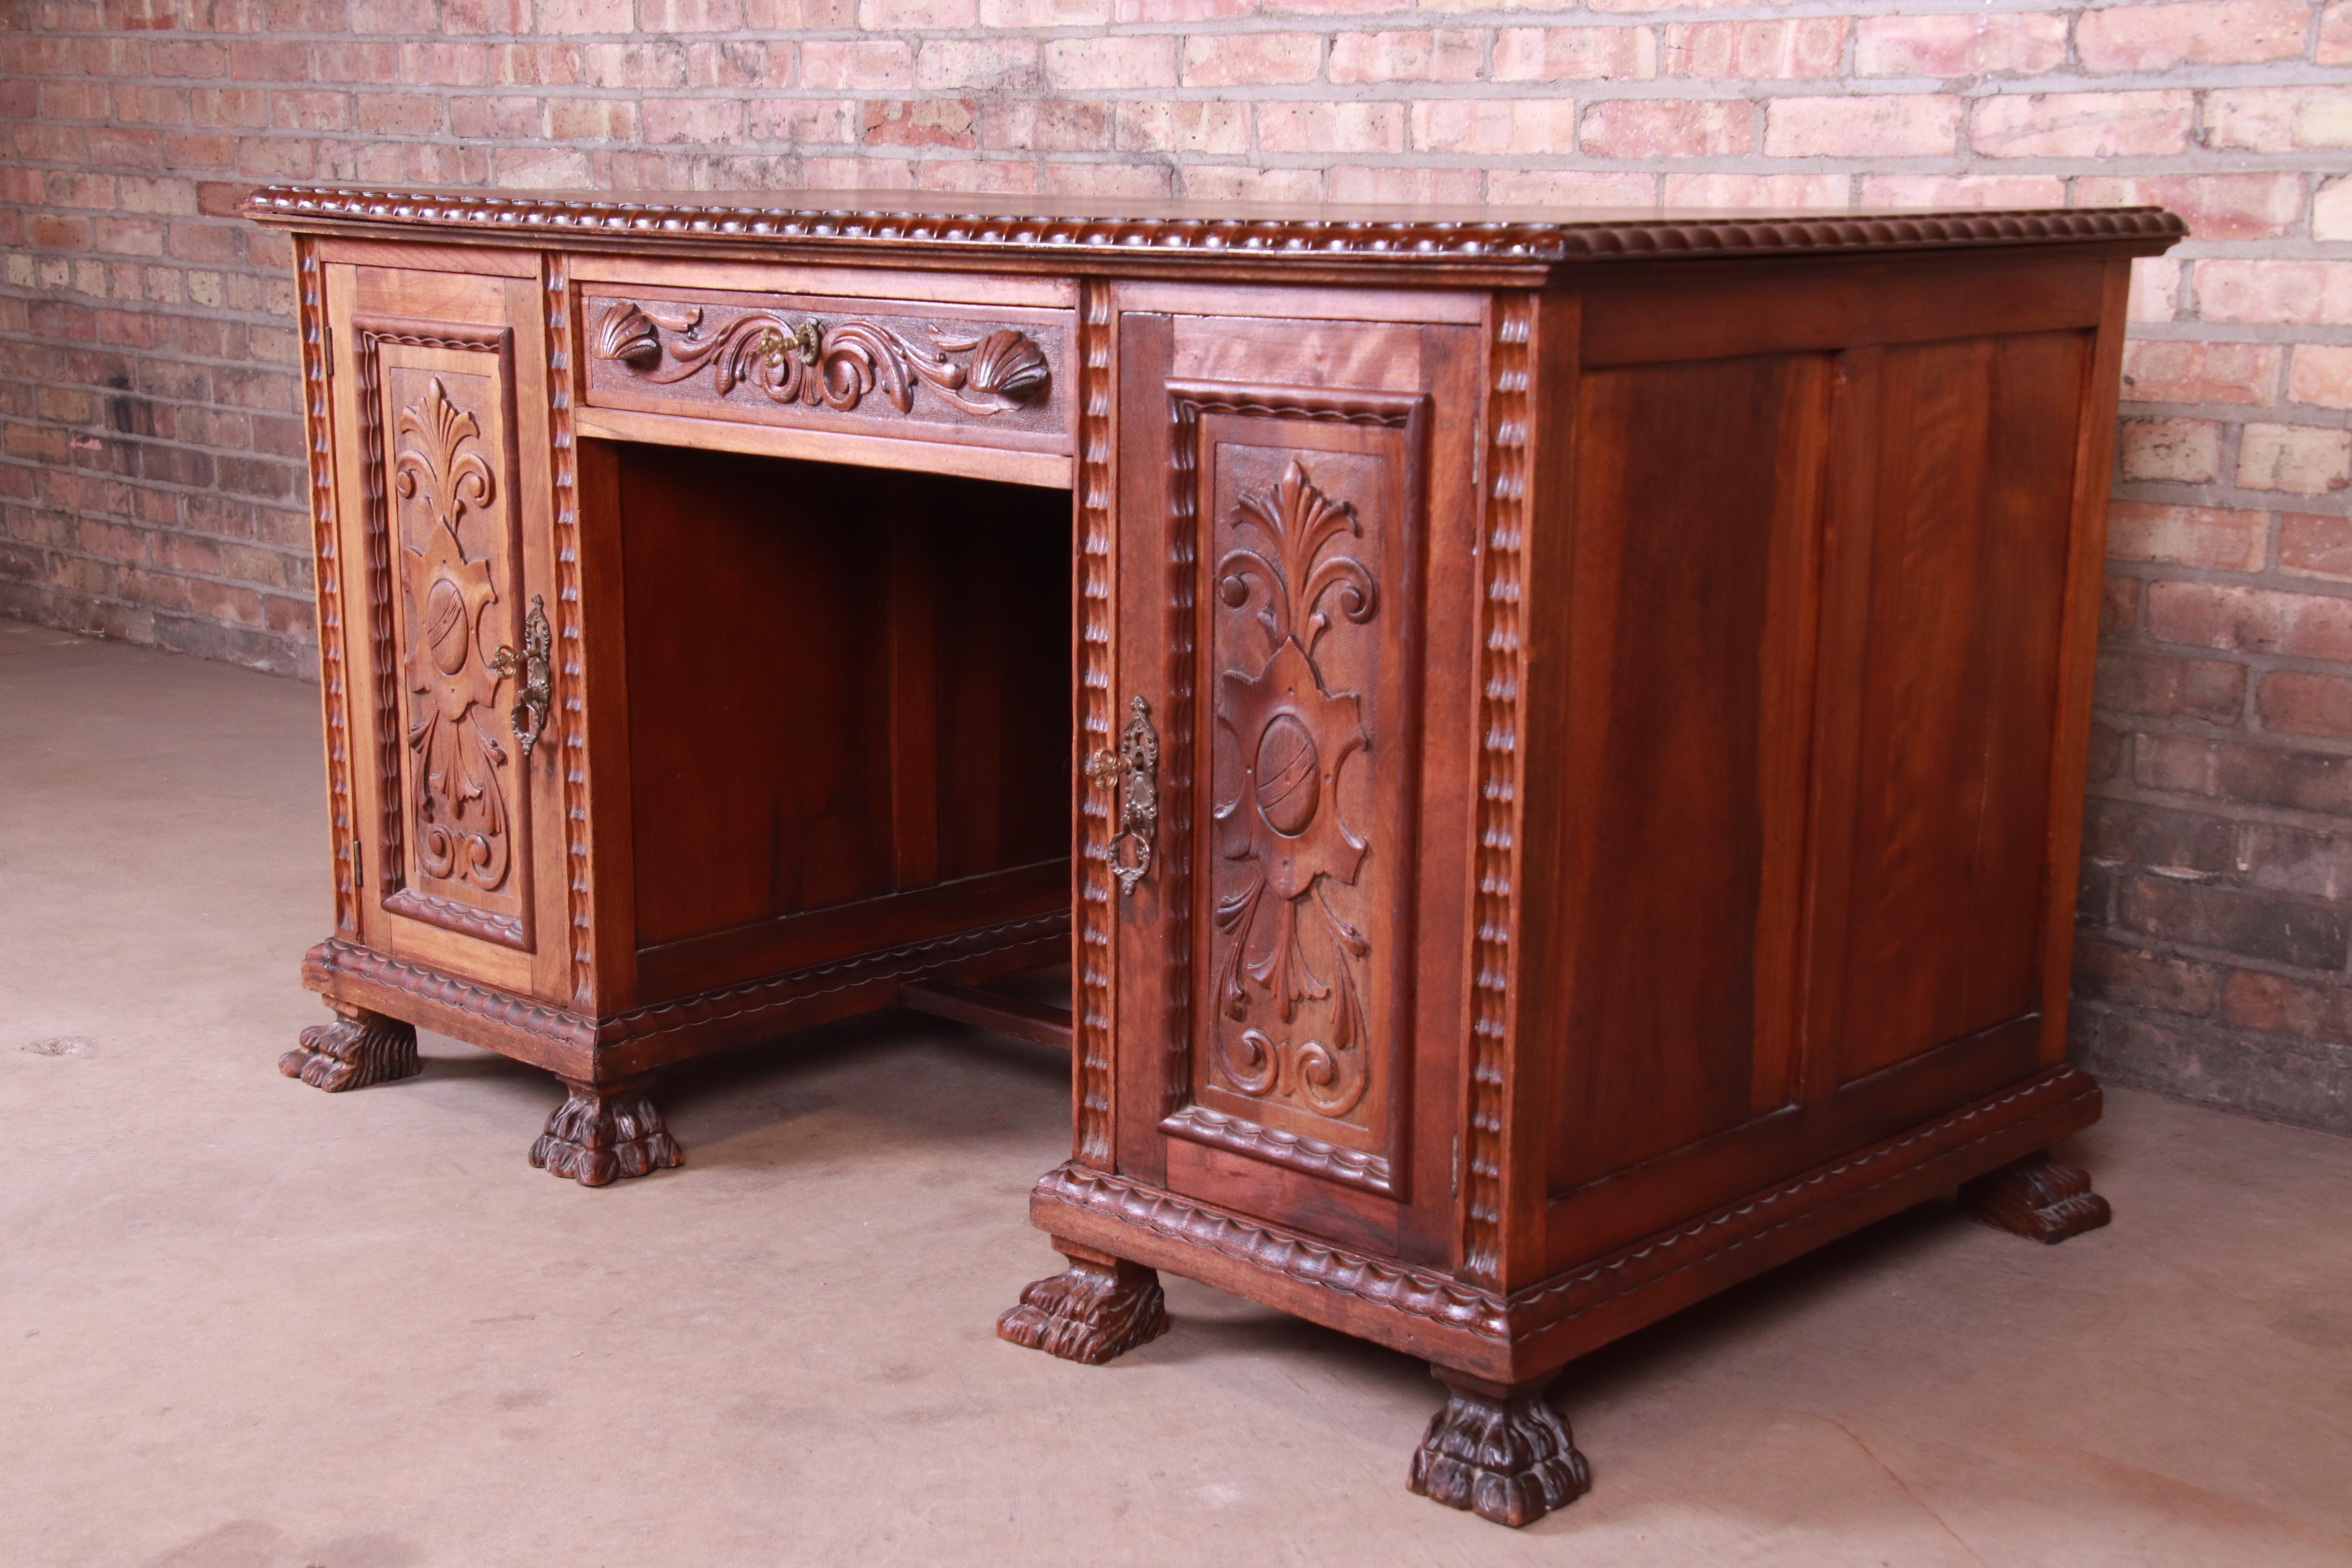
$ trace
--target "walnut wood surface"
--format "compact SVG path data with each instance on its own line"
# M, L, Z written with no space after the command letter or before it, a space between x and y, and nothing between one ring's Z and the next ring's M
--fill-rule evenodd
M335 1022L311 1026L302 1031L298 1047L279 1057L280 1072L327 1092L338 1092L413 1076L420 1070L415 1027L402 1020L358 1007L337 1004Z
M1575 1448L1568 1426L1545 1396L1542 1382L1503 1386L1440 1371L1448 1391L1447 1404L1432 1419L1412 1464L1407 1484L1412 1491L1508 1527L1520 1528L1574 1500L1591 1489L1591 1471L1583 1455Z
M529 1152L530 1164L585 1186L598 1186L684 1164L684 1156L641 1085L602 1086L567 1081L567 1096Z
M2107 1199L2091 1191L2090 1176L2079 1168L2058 1162L2044 1150L1967 1184L1959 1190L1959 1210L1977 1222L2047 1244L2054 1244L2108 1224L2113 1216Z

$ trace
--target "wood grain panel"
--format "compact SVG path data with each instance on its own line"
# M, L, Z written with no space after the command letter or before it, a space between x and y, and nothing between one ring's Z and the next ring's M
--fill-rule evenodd
M2041 921L2063 585L2086 339L2070 331L1894 349L1859 364L1846 392L1872 407L1842 426L1842 457L1864 471L1832 524L1833 536L1864 558L1832 566L1845 593L1868 592L1851 668L1824 704L1853 733L1851 842L1842 855L1842 927L1819 932L1844 951L1821 976L1814 1088L1853 1079L1951 1040L2032 1014L2039 1007Z
M1066 852L1067 617L1062 563L1070 528L1067 498L1054 491L932 476L617 446L629 666L635 910L642 950L957 879L1062 858Z
M1822 418L1828 387L1825 361L1803 355L1589 372L1580 395L1576 524L1562 671L1567 708L1559 790L1536 808L1565 816L1551 921L1531 928L1543 973L1525 976L1532 1003L1566 1025L1550 1094L1549 1177L1555 1192L1709 1135L1784 1100L1794 1016L1792 934L1800 899Z

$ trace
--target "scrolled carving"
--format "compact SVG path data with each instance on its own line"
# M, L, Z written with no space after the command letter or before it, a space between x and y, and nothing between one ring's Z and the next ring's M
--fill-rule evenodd
M1270 489L1241 498L1234 523L1259 539L1227 550L1215 568L1216 593L1227 608L1254 611L1272 647L1255 675L1229 668L1223 674L1215 713L1240 747L1239 788L1213 809L1223 856L1247 867L1243 885L1218 900L1213 915L1224 948L1213 984L1215 1005L1242 1029L1218 1033L1214 1059L1223 1079L1243 1095L1288 1097L1326 1116L1344 1117L1360 1102L1369 1086L1366 1011L1355 966L1370 950L1361 931L1332 910L1320 886L1355 883L1370 845L1339 815L1337 786L1347 760L1369 745L1357 696L1328 693L1312 653L1335 615L1358 625L1374 618L1381 600L1373 575L1346 545L1363 531L1352 507L1325 495L1294 458ZM1310 1011L1320 1017L1320 1037L1292 1028ZM1302 921L1317 932L1322 968L1302 937ZM1259 1003L1270 1004L1277 1029L1253 1019Z
M1006 327L970 335L933 332L929 348L876 321L830 322L769 310L748 311L707 331L700 309L673 311L631 300L614 300L601 314L590 346L593 355L621 363L656 385L681 382L709 370L716 395L725 398L740 384L750 384L773 402L852 412L877 390L901 413L910 412L919 385L966 414L985 417L1030 403L1051 384L1051 363L1042 348L1024 333Z
M508 808L499 772L509 765L508 753L479 716L492 708L503 677L477 647L484 611L499 599L488 559L467 557L460 534L467 510L488 509L497 500L497 482L488 462L475 449L482 432L476 416L452 402L443 379L433 376L421 400L401 410L396 424L399 444L393 468L394 493L424 510L423 547L404 540L404 582L415 634L406 651L407 679L415 701L407 740L415 760L411 787L419 864L427 875L495 890L507 879L511 850Z

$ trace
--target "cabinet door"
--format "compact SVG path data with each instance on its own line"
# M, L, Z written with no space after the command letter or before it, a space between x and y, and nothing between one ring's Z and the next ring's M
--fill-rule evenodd
M362 941L402 959L519 992L562 995L553 969L562 951L561 833L533 830L557 822L551 689L551 568L546 501L545 374L530 279L331 264L326 290L333 353L342 581Z
M1122 1167L1178 1192L1383 1253L1439 1250L1448 1201L1453 1053L1458 1033L1464 801L1431 779L1468 747L1466 614L1475 417L1444 427L1438 411L1475 410L1476 331L1466 325L1129 312L1120 318L1117 707L1130 763L1155 766L1159 795L1151 866L1119 900L1115 1031ZM1133 869L1140 836L1113 845L1115 864Z

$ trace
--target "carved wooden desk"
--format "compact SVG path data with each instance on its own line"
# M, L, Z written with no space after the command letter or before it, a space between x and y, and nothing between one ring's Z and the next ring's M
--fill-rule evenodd
M2062 1054L2087 703L2127 266L2182 233L2158 210L1677 220L898 207L901 197L813 194L600 202L270 188L246 210L295 232L316 525L337 925L304 968L337 1012L284 1065L325 1089L413 1071L416 1022L547 1067L572 1089L533 1158L591 1182L676 1158L642 1086L667 1062L908 994L987 1015L974 984L1067 953L1075 969L1074 1157L1040 1182L1031 1213L1071 1261L1002 1321L1006 1338L1097 1363L1161 1332L1160 1267L1429 1359L1452 1392L1412 1465L1416 1489L1516 1524L1576 1496L1587 1471L1540 1389L1567 1360L1777 1261L1964 1182L1971 1214L2051 1240L2104 1221L2105 1203L2042 1151L2098 1115L2097 1089Z

